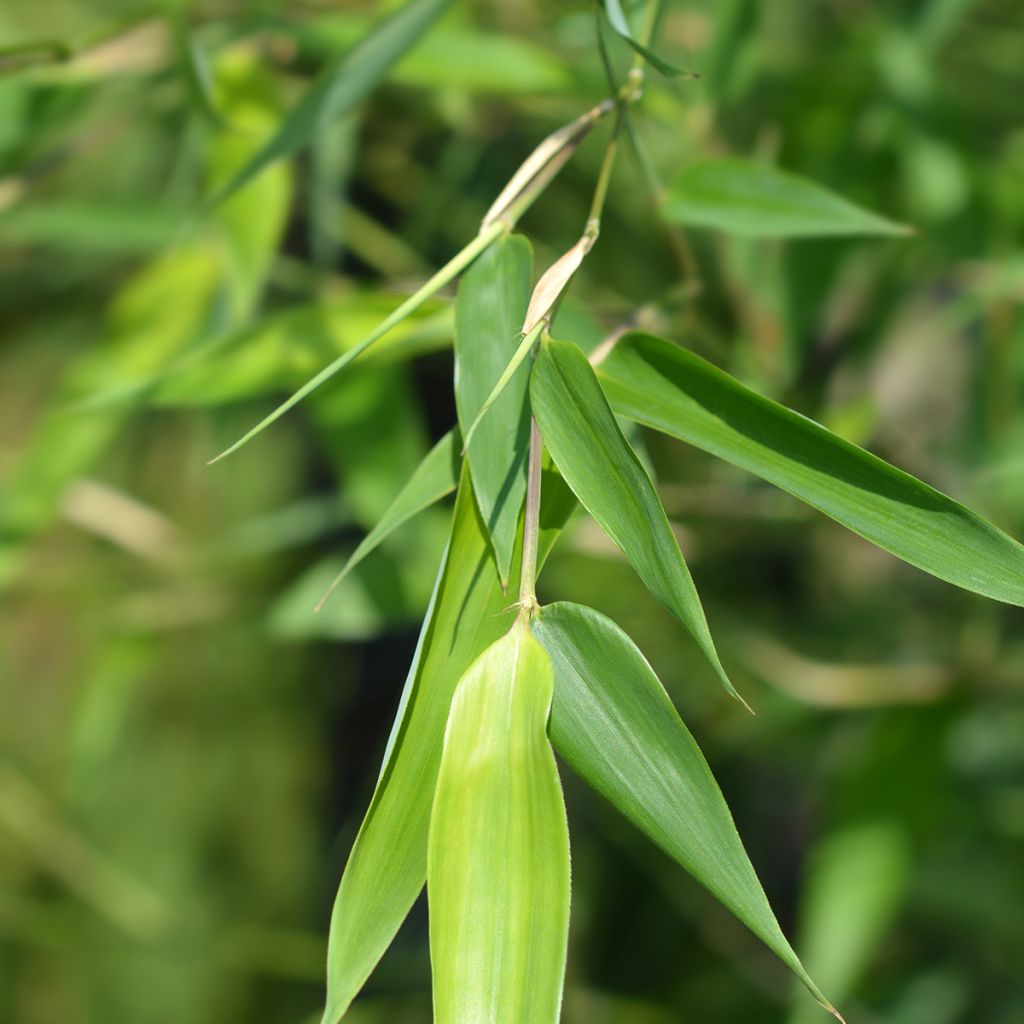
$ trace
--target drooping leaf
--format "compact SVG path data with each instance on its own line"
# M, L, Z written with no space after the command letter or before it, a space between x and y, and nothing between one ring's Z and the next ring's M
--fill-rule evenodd
M642 831L686 869L787 964L826 1008L835 1012L807 974L779 926L737 832L727 804L701 752L644 656L621 629L597 611L568 602L545 606L533 622L533 630L553 661L555 687L549 731L553 744L565 761Z
M601 0L608 22L616 33L636 52L655 68L664 75L674 77L692 75L692 73L675 66L662 58L637 39L631 29L620 0Z
M475 659L508 630L512 616L508 596L503 593L464 461L456 501L451 536L403 692L375 793L346 865L332 915L328 951L328 992L322 1024L336 1024L390 943L426 881L428 825L450 703L458 681ZM540 559L546 554L573 506L556 475L547 473L544 482L547 507L541 507ZM520 555L513 557L513 577Z
M333 581L317 606L318 611L348 574L357 566L399 527L421 511L455 490L458 480L460 460L457 432L449 432L431 450L370 533L362 540Z
M551 661L521 616L508 634L485 651L461 679L451 704L430 824L427 880L435 1024L491 1021L512 1024L557 1024L564 978L570 899L569 837L562 792L547 729L553 686Z
M665 213L670 220L693 227L714 229L748 237L785 238L866 235L907 235L909 229L859 206L815 183L766 164L739 159L719 159L699 162L687 168L675 182L665 202Z
M285 119L277 133L216 193L214 202L221 201L270 164L307 146L318 133L324 131L373 91L387 75L394 63L408 50L447 7L451 0L410 0L405 5L365 36L356 46L327 68Z
M590 364L577 346L567 342L543 341L531 377L532 408L553 461L575 495L624 554L649 589L687 627L718 674L727 691L739 699L720 662L697 591L650 477L622 434Z
M917 479L839 437L813 421L755 393L719 369L669 341L636 332L622 337L600 366L601 382L618 413L695 445L786 490L897 557L959 587L1011 604L1024 606L1024 547L975 513Z
M459 283L455 311L456 409L465 436L515 353L520 339L519 330L529 297L532 262L532 247L522 235L503 238L480 256ZM477 426L473 445L466 450L477 501L491 538L502 583L507 586L516 528L526 486L526 462L529 442L528 367L521 365Z

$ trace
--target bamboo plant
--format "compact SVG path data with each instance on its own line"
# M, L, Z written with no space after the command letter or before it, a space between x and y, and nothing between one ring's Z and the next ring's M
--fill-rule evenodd
M949 583L1002 602L1024 606L1024 547L955 500L744 385L677 342L637 331L619 331L592 353L550 332L559 303L599 236L606 196L623 137L633 138L632 111L642 99L648 65L665 75L680 73L650 49L660 5L649 0L636 38L618 0L598 4L597 45L610 28L635 50L634 64L621 82L610 69L609 97L542 141L496 198L474 239L365 338L310 380L217 459L238 449L349 364L457 276L454 392L459 423L433 448L334 584L414 514L455 492L450 533L372 799L341 878L330 928L324 1024L341 1021L424 887L428 892L435 1019L439 1024L552 1024L559 1018L567 950L570 892L569 833L554 753L705 887L785 963L826 1010L843 1019L804 969L776 920L708 765L647 660L625 633L596 609L568 603L540 604L536 586L547 555L577 506L594 518L652 593L691 635L729 695L743 703L722 663L696 587L650 476L619 424L624 419L698 447L783 489L891 554ZM725 161L712 169L695 168L665 210L671 218L753 234L903 234L904 228L813 185L767 168ZM290 153L364 95L443 10L446 0L411 0L320 81L265 149L220 194L227 195L271 161ZM611 125L591 207L577 242L540 275L534 271L531 243L514 228L588 134L602 121ZM687 203L703 189L697 213Z

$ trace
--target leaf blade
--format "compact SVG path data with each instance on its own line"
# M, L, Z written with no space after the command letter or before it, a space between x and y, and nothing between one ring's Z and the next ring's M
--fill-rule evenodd
M460 465L457 432L449 431L428 453L376 525L363 539L353 552L316 607L318 612L349 573L355 568L397 529L417 514L454 491L457 485Z
M543 607L532 627L553 663L555 685L549 733L559 755L649 838L688 871L780 957L830 1012L836 1012L807 974L777 922L733 822L728 806L703 756L646 659L622 630L595 610L566 602Z
M719 230L753 238L799 238L862 235L898 236L910 233L908 228L863 208L811 181L762 163L731 158L702 161L684 170L671 189L665 203L665 212L669 219L688 226Z
M328 946L327 1001L321 1024L337 1024L388 946L426 881L429 819L450 703L457 683L474 659L507 631L511 617L490 552L489 541L478 512L465 460L457 493L451 536L403 691L374 795L345 867L332 914ZM546 555L574 505L546 481L553 502L542 513L540 560ZM520 557L518 550L512 561L514 572Z
M557 1024L563 988L569 917L569 838L563 797L547 728L553 685L551 662L521 616L510 632L481 655L460 681L452 703L431 817L427 884L430 913L430 940L436 1024L459 1024L466 1021L501 1020Z
M835 435L822 426L758 394L704 360L670 342L634 332L623 337L600 365L600 378L613 405L620 414L692 444L778 486L892 554L945 581L1002 602L1024 606L1024 546L964 506L899 469Z
M742 701L722 667L694 584L652 482L620 430L593 371L582 352L570 343L544 340L535 363L531 381L531 401L547 447L562 476L584 506L624 554L650 591L674 614L695 639L729 693Z
M529 443L528 366L515 367L502 392L492 399L496 383L502 380L519 344L519 327L528 302L532 264L532 247L523 236L509 236L495 243L479 257L462 278L457 293L455 315L456 407L479 508L490 534L502 583L507 586L518 519L526 487L526 457ZM468 446L471 431L475 444Z

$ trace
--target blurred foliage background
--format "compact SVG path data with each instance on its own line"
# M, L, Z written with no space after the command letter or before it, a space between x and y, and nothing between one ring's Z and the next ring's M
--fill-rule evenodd
M312 604L434 440L452 424L450 293L429 304L362 362L223 465L204 462L379 319L472 236L486 207L535 142L606 94L588 2L458 2L359 111L213 209L203 200L256 150L326 62L347 49L391 3L209 0L154 8L130 1L42 0L0 10L0 660L0 1019L21 1024L317 1021L328 916L342 863L369 798L445 536L448 509L436 508L398 533L317 616ZM1021 114L1024 20L1018 0L715 0L670 0L658 48L701 73L700 81L649 77L640 133L665 183L696 158L731 153L776 162L918 229L909 240L765 243L666 228L634 162L619 162L601 236L555 332L588 343L631 321L658 329L1024 536L1024 125ZM816 979L855 1023L1022 1024L1024 1016L1024 617L906 567L781 494L684 447L651 437L647 449L732 675L759 712L751 719L722 697L703 662L592 524L577 520L541 578L541 599L581 599L614 617L650 656L718 775L770 898ZM759 1021L804 1024L823 1017L756 940L567 772L575 898L565 1021L599 1024ZM350 1016L354 1024L430 1020L425 906L418 906ZM523 221L543 266L579 236L602 151L603 125Z

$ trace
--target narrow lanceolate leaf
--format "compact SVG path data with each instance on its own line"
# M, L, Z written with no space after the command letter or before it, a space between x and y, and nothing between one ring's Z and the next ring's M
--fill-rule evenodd
M479 657L459 683L452 703L429 827L428 892L435 1024L558 1024L564 976L570 901L569 837L561 787L547 731L553 684L551 662L521 616L510 632Z
M615 32L635 51L660 72L668 77L691 76L694 74L677 67L665 60L637 39L631 29L620 0L602 0L602 5L609 23Z
M282 124L279 130L216 195L214 201L220 202L269 164L291 155L310 144L318 133L326 131L379 85L399 58L411 47L449 5L450 0L411 0L373 30L350 51L325 70Z
M738 159L704 160L686 169L673 185L666 200L665 213L670 220L694 227L715 229L748 237L769 238L847 236L854 235L906 235L910 229L863 208L815 183L765 164Z
M311 378L238 440L209 462L213 464L234 453L365 352L376 342L418 309L433 295L452 280L487 248L505 230L500 223L495 223L482 231L419 289L401 304L373 330L355 345L348 349Z
M322 1024L337 1024L391 941L426 881L429 820L450 705L457 683L474 660L507 631L513 619L508 596L503 592L464 462L449 543L406 682L374 795L345 867L331 919L327 971L327 1002ZM560 490L557 475L545 474L545 493L556 500L542 507L540 555L543 559L573 507ZM513 559L513 572L517 572L518 552Z
M408 520L455 490L458 481L460 461L457 432L448 432L426 456L376 525L357 547L318 604L318 612L348 574L379 546L383 541Z
M832 1014L836 1012L807 974L779 926L737 832L727 804L705 760L647 661L623 631L596 610L561 602L542 609L532 628L550 657L554 668L554 695L549 732L556 750L566 762L642 831L687 870L779 956Z
M701 448L784 489L899 558L957 586L1009 604L1024 606L1024 547L980 516L910 475L837 436L820 425L756 393L707 362L668 341L635 332L622 337L600 366L601 383L618 413Z
M507 585L516 528L526 486L526 465L529 440L528 367L524 365L514 372L500 395L475 427L473 447L468 447L469 431L517 349L520 340L519 329L528 301L532 268L532 248L523 236L506 237L482 254L460 281L455 309L455 396L459 422L467 439L469 467L480 510L489 531L503 585Z
M729 693L740 699L721 665L694 583L649 476L621 432L593 370L580 348L568 342L544 341L535 362L531 380L531 402L546 445L556 466L578 499L620 549L654 595L674 613L695 638Z

